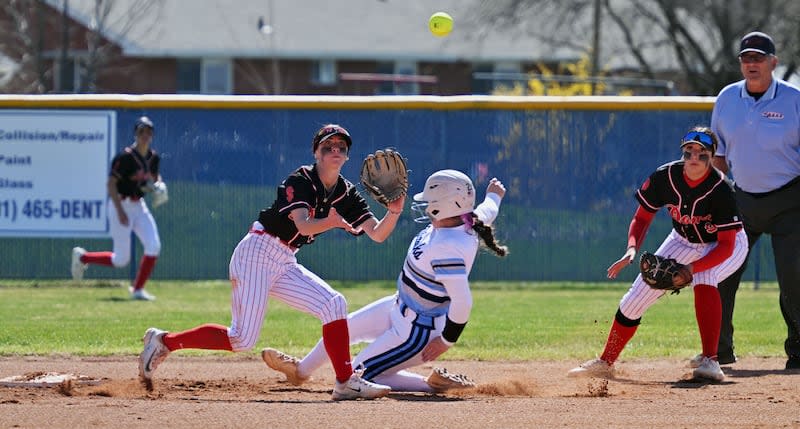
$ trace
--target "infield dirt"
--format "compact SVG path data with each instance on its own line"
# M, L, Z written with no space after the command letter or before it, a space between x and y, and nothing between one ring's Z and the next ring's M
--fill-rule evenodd
M476 389L439 395L394 393L388 397L372 401L333 402L330 398L333 379L330 367L320 369L313 380L299 388L285 383L282 375L268 369L257 356L168 357L156 373L153 393L145 390L138 381L136 357L86 358L62 357L0 357L0 378L49 371L80 375L102 380L99 385L64 384L52 387L0 387L0 427L31 428L111 427L116 428L205 428L209 427L272 428L496 428L773 428L800 427L800 371L783 371L783 358L744 358L734 365L722 367L728 377L720 384L693 381L685 360L657 359L622 361L617 364L619 375L613 380L567 378L566 372L580 361L485 362L449 361L436 363L453 372L467 373L479 384ZM425 375L431 367L418 368Z

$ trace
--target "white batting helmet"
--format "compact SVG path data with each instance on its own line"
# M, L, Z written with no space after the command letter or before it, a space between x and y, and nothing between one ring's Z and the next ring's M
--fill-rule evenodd
M439 220L472 212L475 204L475 192L473 184L469 177L460 171L449 169L434 172L426 181L423 192L415 194L413 200L423 203L417 206L425 209L425 213L433 219Z

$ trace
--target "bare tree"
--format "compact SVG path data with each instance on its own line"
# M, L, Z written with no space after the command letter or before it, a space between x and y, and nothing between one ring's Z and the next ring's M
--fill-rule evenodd
M793 0L601 0L600 16L594 16L595 0L495 0L476 7L473 19L483 28L497 29L521 26L528 33L553 46L572 47L580 52L601 53L598 63L602 66L626 70L635 69L641 77L654 79L665 73L677 73L685 84L685 92L701 95L714 95L727 84L740 78L736 57L740 38L749 31L760 30L772 35L778 47L778 56L785 67L780 77L786 78L798 69L800 54L800 2ZM593 48L592 37L601 18L603 28L599 45Z
M97 88L97 78L102 69L119 57L118 46L111 42L120 41L133 31L148 33L156 26L164 4L164 0L91 0L93 4L90 14L88 26L89 31L86 36L87 53L85 59L81 84L80 92L95 92Z
M79 86L71 89L77 92L96 92L98 76L121 55L121 43L131 31L148 33L156 24L165 0L70 0L68 11L65 0L3 0L0 4L0 52L16 63L14 74L3 88L4 92L27 93L43 93L52 89L56 57L62 54L61 71L77 62L80 75ZM66 10L69 20L62 22L59 15ZM54 39L54 35L62 36L58 44ZM61 81L72 74L64 74Z
M9 65L13 64L8 71L11 75L5 79L4 92L37 93L42 93L46 91L48 81L52 76L52 65L47 65L43 57L44 47L43 43L44 35L43 5L37 0L8 0L0 3L0 47L0 51L7 59Z

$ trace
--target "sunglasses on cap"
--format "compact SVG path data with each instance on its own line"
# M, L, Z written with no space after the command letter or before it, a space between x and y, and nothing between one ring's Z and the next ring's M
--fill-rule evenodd
M681 147L687 144L692 142L697 143L701 145L706 149L712 152L715 152L716 146L712 137L708 134L700 132L694 131L689 131L681 140Z

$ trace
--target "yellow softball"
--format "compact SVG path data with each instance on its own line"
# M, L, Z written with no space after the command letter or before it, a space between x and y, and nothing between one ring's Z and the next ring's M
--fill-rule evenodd
M431 32L435 35L439 37L443 37L448 35L452 31L453 25L453 21L452 17L448 14L444 12L436 12L430 17L429 22L429 28Z

